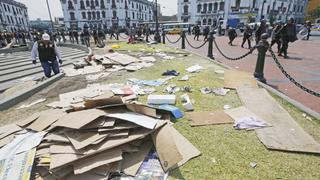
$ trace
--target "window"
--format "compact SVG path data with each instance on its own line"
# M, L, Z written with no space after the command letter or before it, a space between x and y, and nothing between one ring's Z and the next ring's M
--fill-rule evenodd
M217 12L218 8L218 3L216 3L218 2L214 3L214 12Z
M209 3L209 7L208 11L211 12L212 10L213 4L211 3Z
M184 15L188 15L188 5L185 5L184 8Z
M68 3L68 9L71 10L69 9L74 9L72 2L69 0Z
M212 19L209 18L208 21L208 25L212 25Z
M105 7L104 0L101 0L100 3L102 9L106 8Z
M105 11L102 11L102 18L106 18L106 14Z
M3 6L5 10L6 12L7 10L6 5L4 3Z
M82 19L86 19L86 13L84 12L82 12Z
M91 12L87 12L88 18L88 20L91 20Z
M99 6L99 4L98 0L95 0L95 6Z
M197 8L197 12L200 13L201 12L201 8L202 8L201 4L198 4Z
M97 16L98 21L101 17L100 16L100 12L98 12L100 11L96 12Z
M96 19L96 14L93 10L92 15L92 19Z
M184 0L184 2L188 2L188 0Z
M117 16L117 15L116 11L113 11L113 18L116 18Z
M268 5L267 12L269 15L270 11L270 5Z
M86 0L86 6L89 7L90 5L90 4L89 0Z
M135 19L135 14L136 13L132 12L132 19Z
M219 11L223 11L224 9L224 2L220 2L220 4Z
M7 19L10 24L11 22L11 21L8 15L7 14Z
M73 0L74 4L77 4L77 0Z
M202 24L202 25L206 25L207 23L206 19L203 19Z
M207 12L207 4L204 4L203 11L203 12Z
M11 11L9 5L7 5L7 8L10 13Z
M236 9L239 10L240 8L241 0L236 0Z
M80 2L80 9L85 9L84 1L82 0Z
M132 1L132 8L134 8L134 3Z
M71 20L75 20L75 16L74 12L70 12L70 18Z

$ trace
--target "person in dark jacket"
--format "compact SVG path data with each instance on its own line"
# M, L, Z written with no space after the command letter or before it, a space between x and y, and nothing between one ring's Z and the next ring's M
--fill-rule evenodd
M311 35L310 36L312 26L311 21L307 21L306 24L307 34L308 32L307 36L307 40L309 40L309 39Z
M88 47L90 47L90 36L91 36L89 31L88 28L84 28L83 30L83 34L84 44Z
M230 41L227 43L232 46L234 44L232 44L234 40L237 36L236 30L234 28L230 28L228 31L228 36Z
M278 53L280 53L281 47L281 36L280 31L282 27L281 23L276 23L275 27L273 29L271 36L271 48L276 42L277 46Z
M251 49L251 41L250 39L252 35L253 31L250 27L251 26L247 25L245 31L244 30L243 41L241 47L244 48L244 45L247 40L248 44L249 49Z
M45 76L48 78L52 77L51 76L51 72L53 71L55 75L56 74L60 73L58 61L61 65L62 63L61 56L59 51L55 43L53 43L55 42L50 40L50 36L47 34L43 34L42 36L42 40L40 40L34 43L31 53L32 61L33 64L36 64L36 58L39 57L39 59L43 68Z
M201 33L199 25L196 25L193 30L195 35L194 37L194 41L195 40L199 41L199 37Z
M204 40L205 42L208 38L208 37L210 30L209 26L206 26L203 31Z
M285 58L289 58L287 54L288 46L289 46L289 42L293 42L297 40L296 26L293 18L290 18L287 24L286 24L282 27L280 31L281 35L282 47L278 56L282 56L282 52L284 57Z
M75 31L74 29L73 34L74 38L77 44L79 44L79 35L76 29Z
M261 35L267 32L266 20L262 19L260 23L260 25L257 29L255 33L256 39L256 44L258 44L261 38Z

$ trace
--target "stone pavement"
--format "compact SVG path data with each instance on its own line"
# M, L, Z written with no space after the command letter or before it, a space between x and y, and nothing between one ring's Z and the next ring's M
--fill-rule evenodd
M320 37L313 36L310 41L298 41L294 43L290 43L289 46L288 55L291 59L284 59L281 57L278 58L285 69L291 76L306 87L320 93L320 52L319 54ZM309 94L297 87L286 78L277 67L268 51L267 54L264 71L265 77L269 85L277 89L291 98L296 100L313 110L319 113L320 111L320 98ZM252 54L241 60L237 61L230 61L224 58L217 50L214 45L214 55L215 59L233 68L254 73L257 57L257 51L255 50ZM224 36L215 38L221 50L229 57L238 57L248 52L248 49L241 48L242 37L238 37L234 42L234 46L229 46L227 37ZM206 45L200 49L192 49L186 42L186 50L206 56L207 54L208 46ZM194 41L192 36L187 36L188 39L193 46L200 46L203 42L203 37L200 37L200 41ZM172 41L178 40L178 35L169 35L168 38ZM172 45L181 48L181 41L179 43ZM274 45L272 50L276 51L276 45ZM247 47L246 43L245 47Z
M1 92L19 83L19 79L27 77L30 78L39 79L44 76L42 68L38 59L37 64L33 65L31 60L31 56L29 51L24 51L22 52L17 52L5 54L0 54L0 92ZM87 53L81 50L63 47L60 47L63 62L62 66L67 66L73 64L71 63L80 59L78 58L84 57Z

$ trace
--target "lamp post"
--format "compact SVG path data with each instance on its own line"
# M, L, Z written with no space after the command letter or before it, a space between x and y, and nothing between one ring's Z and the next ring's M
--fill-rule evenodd
M157 41L159 43L161 43L161 37L159 32L159 28L158 15L158 5L157 0L155 0L155 5L156 3L155 7L155 11L156 17L155 15L156 19L156 30L154 38L156 42Z
M50 18L52 30L53 33L54 29L52 18L50 9L49 5L48 0L46 0L48 10Z

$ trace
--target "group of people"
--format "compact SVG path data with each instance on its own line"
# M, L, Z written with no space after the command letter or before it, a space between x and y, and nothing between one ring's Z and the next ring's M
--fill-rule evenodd
M29 33L25 32L20 32L20 31L18 32L0 32L0 48L6 47L9 44L13 42L16 44L24 44L24 46L29 39L30 41L30 37Z
M261 20L260 25L253 28L248 25L247 24L246 28L243 33L243 40L241 46L243 49L246 42L248 43L248 48L251 49L251 40L255 37L256 44L258 44L261 39L261 35L265 33L267 33L271 39L271 48L274 44L278 44L277 45L278 56L283 56L284 58L288 58L288 52L289 42L294 43L297 39L297 33L296 26L295 22L293 18L290 18L286 24L284 24L280 22L275 23L273 26L272 31L269 31L269 28L265 20ZM233 45L233 41L237 36L236 30L234 28L230 28L228 31L229 41L229 45ZM310 36L309 35L310 31L308 34L308 38Z

